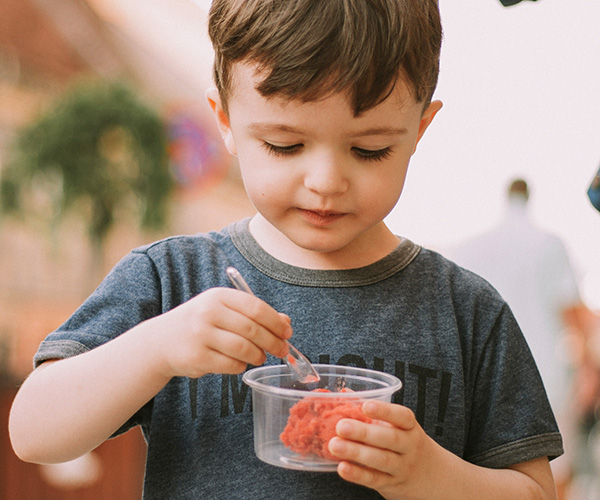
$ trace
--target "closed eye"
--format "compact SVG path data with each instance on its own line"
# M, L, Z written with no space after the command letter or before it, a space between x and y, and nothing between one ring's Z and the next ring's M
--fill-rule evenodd
M380 161L386 159L392 152L391 148L387 147L382 149L376 150L371 150L360 148L354 147L353 150L359 158L369 161Z
M291 155L299 151L303 146L303 144L296 144L288 146L277 146L267 142L263 142L262 147L266 149L268 153L272 154L275 156L286 156Z

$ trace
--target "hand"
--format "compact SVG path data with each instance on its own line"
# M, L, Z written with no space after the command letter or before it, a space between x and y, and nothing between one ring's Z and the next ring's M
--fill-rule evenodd
M440 448L422 429L411 410L404 406L376 401L364 402L362 409L364 414L376 421L370 424L351 419L341 419L336 426L337 437L332 438L328 446L331 453L342 460L338 466L338 474L344 479L376 490L387 499L434 498L427 494L434 482L436 462L435 458Z
M246 369L247 364L262 365L266 359L265 351L279 357L284 357L289 352L285 339L290 338L292 333L289 317L276 311L266 303L253 295L227 288L214 288L206 291L168 312L149 321L154 321L154 330L158 339L157 346L163 372L169 377L178 376L199 377L209 373L241 373Z

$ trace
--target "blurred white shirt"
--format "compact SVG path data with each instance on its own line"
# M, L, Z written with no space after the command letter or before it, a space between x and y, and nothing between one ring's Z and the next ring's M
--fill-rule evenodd
M570 362L564 339L565 328L562 316L563 311L579 302L578 286L565 247L559 238L538 228L530 222L526 212L526 200L519 197L510 197L505 219L491 231L466 242L450 253L450 257L460 265L484 277L500 292L511 308L528 342L538 366L555 412L562 410L567 403L570 390Z

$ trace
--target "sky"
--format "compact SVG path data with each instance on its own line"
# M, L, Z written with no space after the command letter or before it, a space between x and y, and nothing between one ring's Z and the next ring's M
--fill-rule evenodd
M444 33L439 84L434 97L443 101L444 105L422 140L411 162L404 191L398 204L386 221L393 231L418 243L443 252L471 237L492 228L503 216L506 188L512 178L519 176L528 180L531 190L530 215L538 225L561 237L569 253L586 303L600 310L600 215L587 200L586 191L600 164L600 36L598 32L600 0L550 0L526 1L511 7L503 7L499 0L440 0ZM200 29L191 8L205 13L211 0L127 0L89 0L95 6L111 5L113 14L130 19L130 34L142 29L153 34L154 52L162 57L161 64L190 84L190 92L202 95L210 82L212 52L204 28Z

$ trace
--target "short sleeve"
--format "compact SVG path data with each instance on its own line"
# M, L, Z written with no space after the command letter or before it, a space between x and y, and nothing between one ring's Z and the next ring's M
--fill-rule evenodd
M80 306L68 320L42 342L34 358L35 367L46 360L66 358L85 352L101 345L113 339L142 321L161 313L160 285L152 262L145 253L132 252L120 261L88 299Z
M555 458L563 453L562 440L540 376L528 346L509 308L505 305L500 312L487 339L473 378L471 415L464 459L479 465L492 468L498 468L544 456Z

